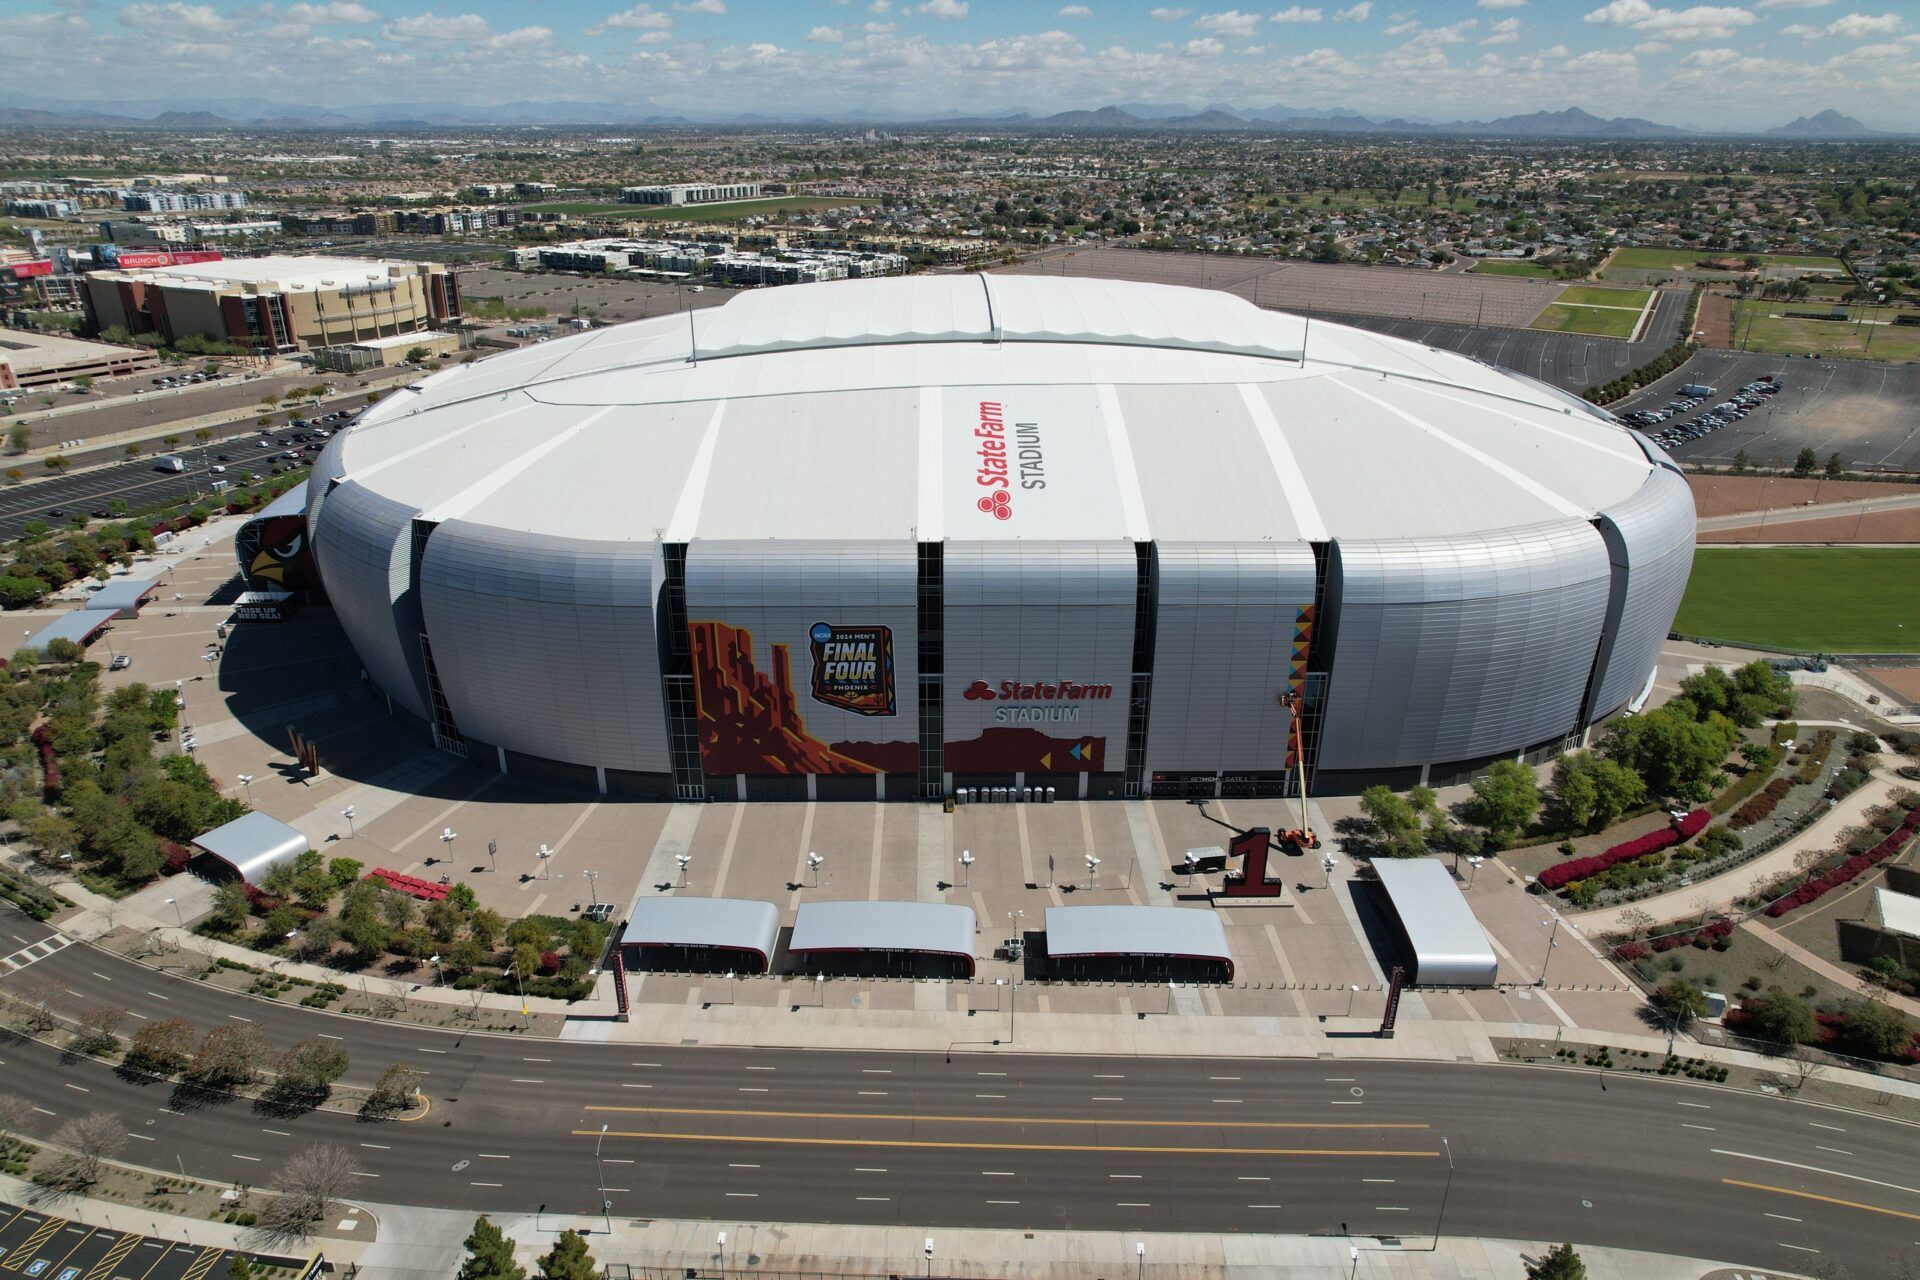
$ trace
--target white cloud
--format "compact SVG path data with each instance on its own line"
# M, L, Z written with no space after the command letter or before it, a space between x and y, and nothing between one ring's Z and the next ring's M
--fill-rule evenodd
M179 36L208 36L222 34L231 30L235 24L206 5L181 3L177 1L163 6L147 3L131 4L121 11L121 20L128 25L155 34Z
M1304 8L1298 5L1293 5L1287 9L1274 12L1269 19L1276 24L1316 23L1322 21L1323 11L1319 8Z
M383 35L390 40L403 43L418 41L445 43L486 39L493 34L490 24L478 14L470 13L450 16L423 14L399 18L389 22L383 27Z
M894 32L897 28L897 24L889 23L868 22L862 26L862 31L869 36L884 35Z
M1225 52L1225 44L1219 39L1210 37L1189 40L1182 51L1189 57L1216 57Z
M283 20L307 26L364 24L381 22L381 15L359 3L334 2L321 4L295 3L281 16Z
M728 11L724 0L685 0L685 2L676 2L673 7L680 12L723 15ZM753 48L763 47L757 45Z
M1057 17L1073 19L1084 19L1092 16L1092 10L1086 5L1072 4L1059 9L1056 14Z
M1722 66L1739 60L1744 56L1736 50L1725 48L1695 50L1682 60L1685 65L1694 67L1707 68Z
M886 14L890 11L891 5L890 0L873 0L869 7L869 12L878 15Z
M1637 66L1636 56L1629 52L1619 51L1594 50L1567 60L1563 65L1564 70L1579 70L1591 68L1604 69L1617 69L1632 68Z
M1557 44L1542 52L1542 56L1552 58L1563 58L1567 56L1569 51L1566 45L1562 44Z
M1149 17L1157 21L1169 22L1178 20L1187 16L1191 11L1186 8L1173 8L1164 6L1155 8L1149 11Z
M484 42L486 48L503 52L526 52L543 48L551 44L552 29L544 26L531 26L517 29L492 37Z
M1756 19L1751 11L1740 7L1700 5L1678 10L1656 8L1646 0L1612 0L1609 4L1585 14L1585 22L1590 25L1617 26L1676 40L1715 39L1730 39L1737 29L1752 24Z
M1526 6L1527 0L1476 0L1477 6L1482 9L1500 10L1517 8Z
M1827 27L1828 35L1854 39L1893 34L1902 25L1903 19L1897 14L1891 13L1875 16L1853 13L1837 19Z
M1517 18L1508 18L1493 24L1489 29L1490 34L1479 43L1485 45L1498 45L1519 42L1521 23Z
M1235 10L1228 10L1220 12L1201 15L1192 25L1196 28L1231 38L1244 38L1252 36L1260 21L1259 14L1245 13Z
M1384 34L1390 37L1396 37L1418 31L1421 25L1420 21L1416 18L1411 18L1386 28Z
M1640 42L1632 47L1634 53L1644 56L1649 56L1664 53L1670 50L1671 45L1664 41L1653 40Z
M672 41L673 37L670 31L656 30L644 32L635 38L633 44L645 47L664 45Z
M1784 8L1805 9L1826 7L1836 2L1836 0L1759 0L1757 7L1761 9L1780 9Z
M610 15L600 22L586 28L586 35L601 35L608 30L623 30L662 31L672 28L674 20L670 14L654 9L651 4L642 3L631 9Z
M805 37L808 42L819 43L837 44L842 42L843 36L838 28L823 25L812 28Z
M1807 40L1819 39L1825 37L1825 32L1822 28L1801 23L1794 23L1781 28L1780 35Z
M1369 19L1373 5L1373 0L1359 0L1361 1L1345 9L1336 10L1334 17L1334 22L1365 22Z
M968 0L925 0L914 8L916 12L939 19L950 20L964 19L968 14L970 8Z

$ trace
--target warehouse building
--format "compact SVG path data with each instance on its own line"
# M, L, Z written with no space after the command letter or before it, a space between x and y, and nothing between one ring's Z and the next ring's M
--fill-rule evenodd
M291 352L432 330L461 317L457 280L443 264L322 257L271 256L142 269L92 271L83 281L82 297L89 321L99 329L119 325L136 334L158 332L170 343L192 335L236 344L257 351Z
M761 186L757 183L734 183L730 184L681 184L626 187L621 190L622 202L646 205L669 206L693 205L760 198Z
M1688 486L1661 449L1593 407L1526 379L1405 340L1257 309L1226 293L1100 280L997 276L889 278L751 291L717 308L611 327L446 371L372 408L320 456L309 487L308 530L322 578L372 684L443 747L484 766L622 795L695 798L901 799L981 786L1050 787L1061 797L1278 794L1299 762L1329 791L1465 779L1498 758L1556 753L1645 688L1689 575L1695 520Z

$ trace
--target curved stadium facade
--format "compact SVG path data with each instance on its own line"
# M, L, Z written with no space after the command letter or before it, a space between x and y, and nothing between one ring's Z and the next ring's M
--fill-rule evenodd
M1499 757L1556 750L1645 688L1690 572L1695 516L1686 482L1658 447L1577 399L1467 359L1365 331L1260 310L1226 293L1096 280L971 276L858 281L747 292L719 308L617 326L452 369L390 396L328 445L309 484L307 529L329 597L374 686L445 745L486 766L639 797L904 798L970 785L1053 786L1060 797L1277 793L1294 765L1294 711L1316 790L1461 779Z

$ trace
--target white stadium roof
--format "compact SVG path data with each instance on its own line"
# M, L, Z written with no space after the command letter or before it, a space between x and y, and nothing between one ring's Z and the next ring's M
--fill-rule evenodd
M1307 541L1442 536L1588 518L1635 495L1662 457L1628 431L1559 392L1454 354L1331 323L1258 309L1233 294L1117 281L974 275L862 280L751 291L716 309L644 320L537 345L437 374L371 408L322 465L435 520L458 519L552 536L617 541L736 539ZM980 472L1011 457L1013 487L983 488Z

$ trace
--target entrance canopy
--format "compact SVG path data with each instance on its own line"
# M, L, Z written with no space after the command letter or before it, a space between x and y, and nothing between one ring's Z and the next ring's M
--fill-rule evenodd
M1489 987L1495 985L1498 961L1492 947L1450 872L1439 861L1429 858L1402 859L1378 858L1372 862L1414 964L1413 982L1418 985Z
M85 601L84 608L88 610L107 610L116 618L137 618L139 608L154 591L159 581L157 577L137 578L111 579Z
M632 906L622 939L622 946L652 953L655 959L680 953L688 968L711 969L715 961L733 966L729 971L764 973L769 969L779 928L779 910L773 903L751 900L687 897L653 897L638 901Z
M82 609L60 615L27 640L26 647L42 652L52 640L65 639L84 646L113 620L113 615L102 611Z
M880 953L893 956L945 958L959 963L967 977L974 973L975 912L967 906L934 903L870 901L810 902L799 907L787 949L814 968L819 960L836 955L855 957Z
M217 859L238 874L243 881L257 886L272 869L281 865L291 866L298 856L310 848L307 838L300 831L256 810L203 834L193 841L194 846Z
M1211 909L1111 905L1048 907L1045 914L1047 955L1050 962L1123 961L1143 977L1173 961L1223 967L1226 980L1233 978L1233 963L1220 919Z

